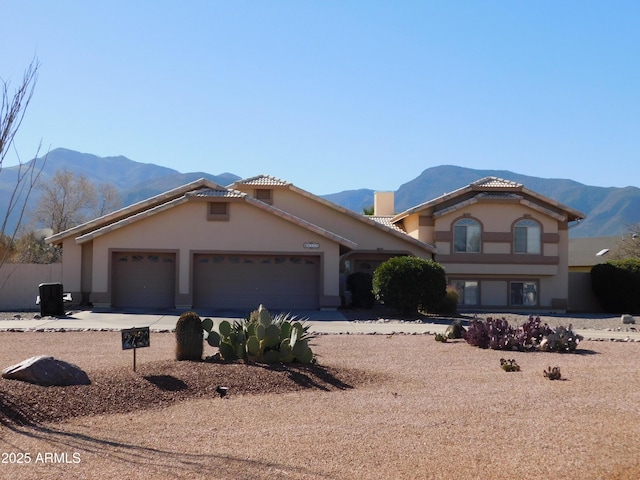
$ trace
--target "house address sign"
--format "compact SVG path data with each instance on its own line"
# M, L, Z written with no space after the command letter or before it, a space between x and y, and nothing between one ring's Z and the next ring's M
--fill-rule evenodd
M321 245L317 242L306 242L302 244L305 249L318 249L320 246Z

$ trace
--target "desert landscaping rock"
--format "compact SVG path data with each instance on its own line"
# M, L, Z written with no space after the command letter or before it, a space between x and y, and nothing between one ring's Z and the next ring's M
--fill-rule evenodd
M621 316L622 323L625 324L634 324L636 323L634 317L631 315L625 314Z
M2 377L6 379L23 381L43 386L58 386L87 385L91 383L87 373L75 365L53 357L41 355L29 358L15 365L5 368L2 373Z

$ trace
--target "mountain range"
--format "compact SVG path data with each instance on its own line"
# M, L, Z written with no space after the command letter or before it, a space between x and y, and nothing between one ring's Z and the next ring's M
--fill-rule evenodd
M527 188L580 211L586 215L586 219L570 229L570 238L577 238L621 235L628 232L630 227L640 223L640 187L607 187L589 186L567 179L557 179L528 176L505 170L480 170L448 165L426 168L420 175L399 187L395 192L395 210L399 212L467 185L481 178L493 176L521 183ZM111 183L119 190L125 206L203 177L223 186L228 185L241 178L231 173L211 174L204 172L182 173L173 169L152 164L133 161L123 156L103 157L57 147L48 153L39 181L45 182L52 178L58 170L65 169L84 176L93 183ZM321 196L326 199L357 212L373 205L374 190L364 188L344 191ZM6 212L20 167L4 167L0 172L0 212ZM6 231L11 232L16 228L18 217L15 212L9 218ZM38 192L36 188L29 199L29 206L38 200ZM44 161L42 157L31 160L39 165Z

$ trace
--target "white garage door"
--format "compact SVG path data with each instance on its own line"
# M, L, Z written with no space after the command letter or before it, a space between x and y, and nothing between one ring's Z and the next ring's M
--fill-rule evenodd
M175 284L176 268L175 253L121 252L115 252L112 258L112 305L116 308L135 308L158 309L175 308Z
M278 256L268 255L197 254L194 258L194 308L227 309L256 309L261 303L270 310L317 309L319 305L319 284L320 260L319 256L287 255Z

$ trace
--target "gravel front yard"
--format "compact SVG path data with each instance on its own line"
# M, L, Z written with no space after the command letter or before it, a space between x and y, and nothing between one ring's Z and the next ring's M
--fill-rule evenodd
M258 365L173 362L174 336L170 333L153 333L151 347L137 351L137 372L132 371L132 351L121 351L119 332L0 332L0 366L4 368L36 354L48 354L76 364L89 373L92 385L72 387L41 387L0 379L0 478L41 479L76 478L99 479L179 479L525 479L640 479L640 378L637 371L640 343L582 342L579 354L509 353L523 371L506 374L499 365L506 352L476 349L461 341L438 343L429 335L324 335L314 339L317 367L269 368ZM563 380L551 382L541 373L550 366L560 366ZM215 393L216 385L230 386L225 399ZM205 345L206 355L216 351ZM612 328L621 327L619 316Z

